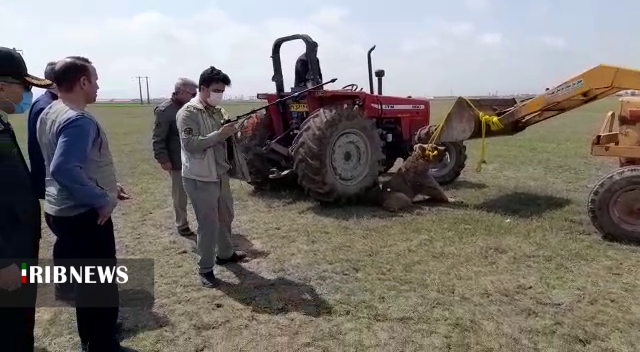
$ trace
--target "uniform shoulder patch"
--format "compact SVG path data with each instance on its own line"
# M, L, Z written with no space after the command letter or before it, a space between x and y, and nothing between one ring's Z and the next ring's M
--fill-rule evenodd
M185 127L182 132L182 135L185 137L192 136L193 134L193 129L190 127Z

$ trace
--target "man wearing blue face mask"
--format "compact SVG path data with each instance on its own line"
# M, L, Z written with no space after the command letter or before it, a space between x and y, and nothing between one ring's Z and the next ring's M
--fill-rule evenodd
M0 47L0 186L1 190L0 203L0 330L2 334L0 346L3 351L34 351L34 329L37 288L36 284L23 284L19 265L26 263L30 265L37 265L39 244L41 233L40 204L32 186L28 167L17 142L15 134L8 118L8 114L22 114L28 111L32 102L32 94L31 90L33 86L46 89L52 85L51 81L29 75L23 58L17 51L4 47Z

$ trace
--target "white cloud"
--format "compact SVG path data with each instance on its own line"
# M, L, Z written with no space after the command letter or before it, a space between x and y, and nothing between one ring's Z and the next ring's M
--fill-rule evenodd
M54 30L45 32L37 37L38 41L23 48L30 67L37 72L50 60L70 55L83 55L92 60L97 67L100 78L100 98L137 94L137 81L132 78L141 75L150 77L150 93L155 96L168 96L176 78L180 76L188 76L196 80L201 71L211 64L230 74L232 81L231 94L255 95L258 91L272 91L271 45L276 38L296 33L308 33L319 43L319 54L325 79L331 78L340 72L338 84L345 85L362 77L362 72L344 70L344 67L356 67L364 65L367 50L358 36L358 32L343 18L349 14L345 8L324 8L310 18L272 18L254 23L242 23L217 8L203 9L184 17L178 17L156 12L147 12L128 17L109 18L88 23L79 23L72 21L59 21ZM286 86L292 86L294 62L305 48L301 40L283 44L281 54ZM212 18L216 19L216 26L212 26Z
M539 42L548 47L554 49L561 50L566 48L567 47L567 43L565 39L561 37L555 36L540 36L536 38Z
M464 0L464 3L466 7L472 10L484 10L490 7L492 0Z
M316 14L309 17L309 20L314 23L321 25L338 25L349 15L349 11L343 8L337 7L330 7L322 9Z
M501 44L503 39L502 34L493 32L491 33L484 33L479 36L479 40L482 44L491 45L497 45Z
M536 17L540 17L547 16L549 15L552 8L548 1L541 0L530 1L528 8L529 7L528 13Z
M502 93L537 91L549 81L560 81L576 70L581 70L602 62L633 66L633 50L596 50L592 41L580 47L580 39L563 32L564 37L536 33L540 22L529 17L530 27L525 27L527 14L514 30L507 21L489 22L473 13L455 10L456 16L444 16L445 9L430 12L432 18L416 21L392 15L373 21L353 14L359 9L344 1L344 7L319 7L303 15L294 16L279 12L246 14L237 11L227 12L213 5L178 11L150 11L117 15L103 15L98 11L88 15L68 14L69 9L61 10L23 11L23 2L15 0L12 5L2 1L3 26L11 29L12 35L6 37L2 45L21 47L30 68L36 74L42 71L48 61L70 55L83 55L95 62L100 76L100 98L135 98L138 94L137 76L149 76L151 96L169 96L175 79L184 76L197 80L201 71L212 64L230 74L233 82L229 95L255 96L256 92L273 92L271 53L271 45L277 37L305 32L318 42L322 71L325 79L339 78L330 88L339 88L352 82L367 88L366 52L373 45L378 46L373 55L374 69L384 69L386 73L384 80L385 92L395 95L419 95L458 94L481 94L491 91ZM283 44L281 53L286 88L292 85L294 62L304 49L301 41ZM43 32L28 28L33 23L45 23L45 17L50 11L57 21ZM597 44L612 49L625 46L612 40ZM487 1L466 4L477 10L493 4Z

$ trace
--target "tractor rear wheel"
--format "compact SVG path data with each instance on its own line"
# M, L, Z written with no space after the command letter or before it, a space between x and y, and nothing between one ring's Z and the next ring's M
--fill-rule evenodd
M269 177L271 168L268 160L264 155L263 148L271 133L269 115L263 112L261 112L252 117L247 119L241 131L240 148L245 157L249 173L251 178L250 185L257 189L265 189L270 181Z
M603 239L621 242L640 243L640 166L628 166L616 170L601 178L589 194L588 203L588 215L593 225L599 232Z
M356 199L361 196L377 183L384 159L381 140L376 131L375 120L366 118L359 108L336 106L321 108L315 111L308 117L292 149L294 164L294 169L298 177L298 183L306 190L309 195L318 201L325 203L341 203Z
M466 165L467 156L466 151L466 146L461 142L446 142L438 144L446 148L446 155L442 162L432 168L431 172L436 181L441 185L445 185L453 183L461 174Z

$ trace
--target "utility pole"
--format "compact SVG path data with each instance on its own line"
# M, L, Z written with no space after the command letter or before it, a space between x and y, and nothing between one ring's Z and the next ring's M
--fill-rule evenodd
M143 101L142 89L141 80L143 77L139 76L135 77L138 79L139 87L139 94L140 104L142 105L144 104Z
M147 104L150 105L150 101L149 84L149 77L147 76L137 76L139 87L139 91L140 105L144 105L142 89L142 79L144 78L146 82L147 100Z
M145 76L146 83L147 97L147 104L150 105L151 105L150 99L149 86L149 77L147 76Z

